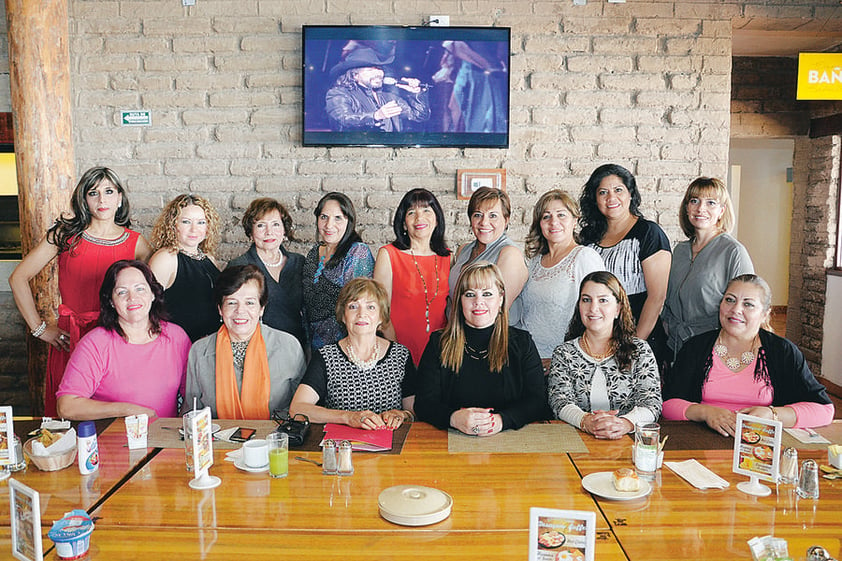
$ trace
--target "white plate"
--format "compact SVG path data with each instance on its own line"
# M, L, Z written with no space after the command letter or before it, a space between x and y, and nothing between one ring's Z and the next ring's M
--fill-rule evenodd
M639 479L640 487L638 491L628 492L617 491L613 484L613 472L597 472L585 476L582 480L582 486L589 492L602 498L613 500L632 500L641 498L647 496L652 490L650 483L643 479Z
M237 459L234 463L235 467L241 470L253 473L260 473L268 471L269 467L268 463L261 467L257 468L250 467L244 464L241 459Z

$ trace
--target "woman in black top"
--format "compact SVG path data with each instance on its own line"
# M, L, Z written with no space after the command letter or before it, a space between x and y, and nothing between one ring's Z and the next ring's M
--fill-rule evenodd
M219 242L219 215L209 201L197 195L181 194L166 205L157 219L152 232L152 243L157 250L149 260L149 265L157 280L164 288L164 299L167 314L173 322L183 328L193 342L216 331L220 325L219 314L215 304L213 289L219 270L214 255Z
M306 338L303 320L303 297L301 281L304 259L303 255L289 251L283 246L283 242L289 239L295 240L292 218L284 205L272 198L258 198L251 202L242 219L243 230L252 243L247 252L229 262L228 267L251 264L257 266L264 276L268 294L268 300L262 320L268 326L289 333L297 338L306 350Z
M433 333L420 362L415 408L418 418L441 428L452 427L466 434L488 436L506 429L517 429L528 423L545 418L548 412L546 388L541 361L534 343L528 332L508 326L503 279L496 265L481 261L463 267L454 294L454 304L446 329Z

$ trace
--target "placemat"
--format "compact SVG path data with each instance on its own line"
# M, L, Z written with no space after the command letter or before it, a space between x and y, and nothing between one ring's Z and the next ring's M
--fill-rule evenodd
M838 419L833 421L830 425L823 427L818 427L813 430L831 441L832 444L837 444L842 445L842 420ZM782 439L782 448L791 447L803 450L826 450L829 445L824 443L816 444L806 444L800 441L796 438L784 432Z
M466 435L454 429L448 429L448 450L449 454L466 453L588 453L589 450L579 435L578 430L567 423L555 421L529 424L518 430L506 430L489 437L478 437Z
M147 443L149 447L162 448L184 448L184 443L180 436L179 430L182 426L182 418L159 418L150 425ZM219 425L221 430L239 426L256 429L255 438L264 438L276 429L277 423L270 420L224 420L214 419L213 423ZM322 440L324 424L311 423L305 442L300 446L289 446L292 451L321 451L319 444ZM380 454L400 454L410 428L411 423L405 423L394 431L392 449ZM214 449L231 450L241 448L241 443L213 440Z
M692 421L679 421L659 420L662 441L667 434L669 438L664 446L664 450L734 450L734 441L732 437L725 437L711 429L705 424Z

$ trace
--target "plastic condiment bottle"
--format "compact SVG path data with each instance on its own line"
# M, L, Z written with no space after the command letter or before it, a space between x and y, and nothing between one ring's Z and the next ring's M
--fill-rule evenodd
M99 467L98 447L95 423L91 421L84 421L79 424L77 428L77 458L79 470L82 475L86 475L97 471Z

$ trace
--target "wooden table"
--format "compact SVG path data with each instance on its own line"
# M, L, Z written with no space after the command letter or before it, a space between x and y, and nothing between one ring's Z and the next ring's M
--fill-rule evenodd
M727 490L698 491L666 468L660 470L652 495L639 501L619 502L595 498L581 488L581 476L631 465L631 440L600 441L583 434L589 454L448 454L446 433L419 422L413 425L401 455L354 453L355 474L350 477L324 476L315 465L291 459L289 478L277 480L237 470L217 449L211 473L222 478L222 486L210 491L190 490L182 449L153 451L135 467L128 459L122 423L117 422L99 438L105 454L117 463L103 460L102 484L115 479L120 469L131 476L112 484L113 494L103 498L102 488L92 513L98 519L89 559L151 560L234 559L246 554L250 559L303 558L331 560L366 559L525 559L528 551L528 509L534 506L597 512L597 560L604 561L699 559L719 560L751 559L746 540L757 535L773 534L788 539L793 559L802 559L808 546L820 543L839 558L842 532L842 481L821 480L821 498L817 501L796 500L790 485L765 498L750 497L734 487L745 478L731 473L731 450L666 450L667 461L696 458L732 484ZM448 492L455 499L451 517L435 525L409 529L389 523L378 515L377 496L383 488L400 484L428 485ZM27 472L23 480L43 493L54 477L75 492L58 493L57 511L78 507L82 480L75 469L54 473ZM0 550L9 551L8 530L0 529ZM799 451L801 457L826 461L819 452ZM320 461L320 453L290 453ZM51 517L44 515L45 533ZM57 559L52 550L44 558ZM50 490L51 504L57 492Z

